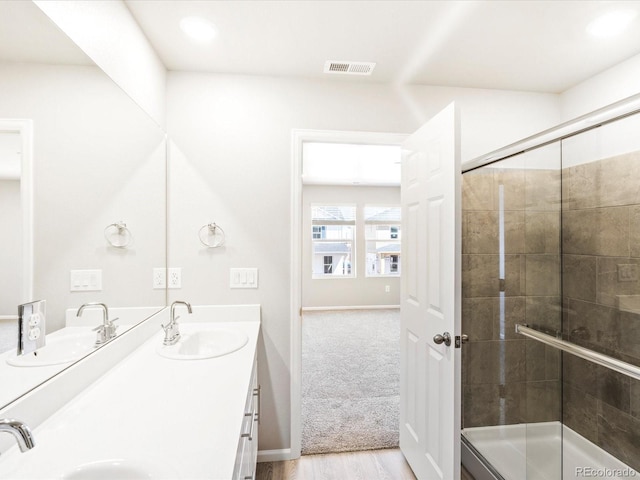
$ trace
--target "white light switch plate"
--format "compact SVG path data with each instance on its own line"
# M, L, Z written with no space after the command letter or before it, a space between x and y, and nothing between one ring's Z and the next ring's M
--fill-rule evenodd
M70 270L70 291L102 291L102 269L94 269L92 270Z
M230 268L230 288L249 288L258 289L258 268Z

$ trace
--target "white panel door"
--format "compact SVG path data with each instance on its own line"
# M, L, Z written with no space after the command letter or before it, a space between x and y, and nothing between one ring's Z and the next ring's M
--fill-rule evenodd
M460 349L456 347L456 335L460 335L460 281L461 253L460 167L456 111L454 104L450 104L405 141L403 149L401 196L403 225L402 236L403 268L401 276L401 373L400 448L419 480L458 480L460 475Z

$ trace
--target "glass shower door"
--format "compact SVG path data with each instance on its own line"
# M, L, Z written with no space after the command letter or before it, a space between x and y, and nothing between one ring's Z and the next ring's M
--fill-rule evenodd
M524 324L537 331L559 338L562 334L561 269L561 204L562 198L561 155L560 141L525 153L526 183L525 248L526 252L525 269L525 291L526 303ZM526 428L527 460L526 479L554 480L562 478L562 445L563 439L562 416L562 360L560 350L528 338L525 340L526 372Z
M566 311L564 334L566 340L594 352L640 367L640 135L640 115L636 114L562 140L563 175L563 297ZM574 355L564 354L564 417L565 431L564 478L571 479L592 476L599 478L640 478L640 380Z
M554 143L463 174L462 200L463 212L462 283L463 303L462 326L469 339L463 350L463 437L504 479L560 479L562 471L561 425L562 403L560 354L553 349L516 333L515 324L524 324L555 335L561 332L560 210L561 196L560 143Z

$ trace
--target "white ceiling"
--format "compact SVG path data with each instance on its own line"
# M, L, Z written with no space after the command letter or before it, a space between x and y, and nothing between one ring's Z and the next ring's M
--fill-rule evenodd
M71 40L34 4L30 1L18 0L0 0L0 60L10 62L81 65L94 65L87 55Z
M558 93L640 52L640 1L542 1L512 1L294 0L282 1L260 0L124 0L130 10L169 70L324 78L333 81L375 82L397 84L420 84L520 90ZM93 64L30 0L1 0L0 5L0 60L46 63ZM615 8L633 9L639 13L630 28L619 37L599 41L588 36L584 28L597 15ZM216 25L219 34L211 45L196 45L185 38L178 25L181 18L192 15L204 16ZM372 77L329 75L322 72L326 60L377 62Z
M124 0L169 70L325 78L339 80L507 89L558 93L640 52L640 1L406 1L256 0L252 1ZM598 40L590 38L585 31L586 25L599 14L616 7L637 10L638 15L626 33L614 39ZM219 34L212 44L204 46L191 43L181 32L178 25L181 18L192 15L205 17L216 25ZM372 77L348 77L324 74L323 67L326 60L377 62Z

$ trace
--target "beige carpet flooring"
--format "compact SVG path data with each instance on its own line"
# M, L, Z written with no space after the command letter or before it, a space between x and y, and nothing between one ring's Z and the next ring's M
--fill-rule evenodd
M398 446L399 428L399 349L400 315L398 309L308 312L303 315L302 336L302 454L312 454L394 448Z

